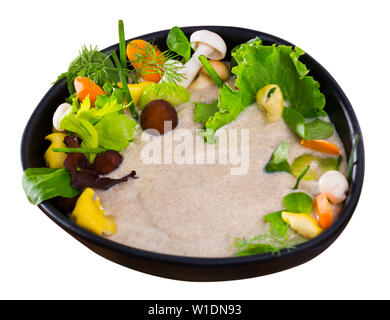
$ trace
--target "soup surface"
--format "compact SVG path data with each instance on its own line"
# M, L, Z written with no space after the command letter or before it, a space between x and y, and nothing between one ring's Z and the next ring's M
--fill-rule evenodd
M211 164L206 164L207 156L215 146L215 154L219 155L219 141L214 145L204 143L203 137L195 132L203 126L193 121L194 111L194 102L211 103L218 98L218 88L213 86L206 89L192 92L191 101L178 107L179 126L174 130L162 136L152 136L146 133L148 140L142 138L140 129L133 143L121 153L125 157L122 165L109 177L120 177L135 169L138 179L119 184L107 191L97 191L106 212L115 218L117 225L117 233L109 237L111 240L137 248L155 252L184 256L205 257L223 257L232 255L233 251L230 247L236 238L248 238L265 232L265 226L262 218L265 214L283 209L282 197L291 192L296 180L295 176L283 172L268 174L264 172L264 167L282 140L289 144L289 159L290 164L298 155L309 153L320 156L324 155L300 146L298 137L287 126L283 120L271 123L266 122L264 114L255 104L249 107L240 114L237 119L221 129L217 136L222 134L221 130L237 129L237 160L229 156L230 144L226 163L221 161ZM203 154L194 151L194 164L169 163L169 157L164 158L164 147L172 141L173 159L176 152L182 154L183 139L174 138L175 133L184 128L191 130L193 147L200 146L205 149ZM232 168L244 167L243 162L238 160L242 151L242 135L249 133L249 156L247 174L232 174ZM145 148L153 143L161 145L162 163L145 164ZM301 180L299 189L315 197L318 193L318 182ZM345 174L346 168L344 148L336 132L327 140L337 145L344 160L340 168L341 173ZM336 219L342 205L332 205L332 212ZM249 129L245 133L242 129Z

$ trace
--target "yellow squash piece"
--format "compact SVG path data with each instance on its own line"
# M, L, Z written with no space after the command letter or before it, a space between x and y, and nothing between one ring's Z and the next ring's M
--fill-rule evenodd
M128 87L135 106L138 106L141 96L145 88L153 84L155 84L155 82L148 81L144 81L137 84L128 84ZM118 83L119 88L122 88L122 83Z
M96 200L93 200L94 190L90 188L86 188L80 196L76 203L76 205L71 215L71 218L76 220L75 221L78 225L99 235L105 234L110 235L116 233L116 224L113 219L113 217L107 216L104 214L104 210L102 206L98 197L96 197Z
M51 143L49 147L46 151L44 155L44 157L47 167L52 168L64 168L63 163L65 159L67 156L65 153L52 151L51 148L65 148L67 147L64 142L63 142L66 135L67 134L56 132L45 137L45 139L50 141Z
M266 112L266 119L270 122L274 122L280 120L282 116L283 110L283 95L281 90L279 86L275 84L271 84L264 87L257 92L256 99L258 105L261 110Z
M294 230L306 238L311 239L319 235L322 231L318 223L314 218L307 214L286 212L282 212L282 217L283 221L290 225L293 230Z

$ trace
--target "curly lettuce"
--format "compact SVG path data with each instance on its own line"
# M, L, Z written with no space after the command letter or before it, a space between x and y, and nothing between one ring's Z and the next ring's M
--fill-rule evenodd
M298 59L304 54L303 50L297 47L293 48L289 46L279 45L264 46L259 38L255 38L235 48L232 52L233 61L238 64L232 68L232 73L237 76L235 85L239 90L234 90L226 84L220 88L220 92L218 100L218 111L208 119L205 125L206 129L210 131L215 131L234 120L243 110L256 101L256 95L259 89L269 84L276 84L281 88L284 98L288 105L304 118L314 118L326 115L326 113L323 109L325 105L325 96L319 91L320 84L311 77L307 75L309 71L305 65Z

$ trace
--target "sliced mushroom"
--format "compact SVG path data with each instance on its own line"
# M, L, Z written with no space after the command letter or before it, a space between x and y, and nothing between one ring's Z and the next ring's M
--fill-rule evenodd
M185 79L180 82L183 87L187 88L193 80L199 71L202 66L198 58L200 54L201 55L205 55L207 58L215 60L220 60L225 57L227 48L225 43L223 39L217 34L213 32L206 30L200 30L193 33L190 38L190 42L192 47L195 51L190 60L184 65L183 72Z

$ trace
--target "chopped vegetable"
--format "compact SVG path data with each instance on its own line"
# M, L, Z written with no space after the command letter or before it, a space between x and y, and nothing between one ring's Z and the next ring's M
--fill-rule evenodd
M141 110L150 102L154 100L162 99L168 101L174 108L181 104L190 101L190 94L184 87L180 86L170 83L161 83L148 86L144 89L139 102L139 109Z
M321 173L332 170L336 170L338 166L337 158L323 158L315 156L311 154L303 154L294 159L291 167L292 173L295 177L299 177L308 166L314 164L319 168L313 169L315 168L309 168L305 175L301 178L304 180L316 180Z
M270 226L271 230L278 234L280 237L284 237L287 234L289 227L283 220L281 216L282 212L283 211L279 211L271 213L270 213L264 216L264 220L270 224Z
M300 143L303 146L310 149L329 154L335 155L339 155L339 148L334 144L324 140L308 140L302 139Z
M322 229L325 229L329 227L332 223L333 218L330 205L329 203L326 195L322 193L321 195L316 196L315 201L316 210L318 215L319 224Z
M64 129L70 132L77 133L82 140L81 147L90 148L98 148L99 142L98 134L94 126L89 122L85 120L77 118L74 114L70 114L63 118L60 124L60 128ZM94 153L89 153L88 157L91 162L93 162L95 155Z
M348 182L345 176L341 172L334 170L330 170L332 171L328 171L321 176L319 180L319 186L320 192L325 194L330 201L335 204L343 202L346 198L346 193L349 187Z
M312 210L313 206L313 202L312 198L308 194L301 192L294 192L287 195L283 198L283 203L285 207L286 211L297 213L301 213L310 214Z
M286 123L290 128L290 129L296 133L302 138L307 140L320 139L324 139L332 136L334 131L333 125L331 123L318 119L316 119L310 122L306 122L304 116L299 112L295 110L291 107L287 108L285 107L283 110L283 117Z
M288 145L286 142L282 141L281 142L277 148L272 155L269 161L265 167L265 171L269 173L276 172L283 172L291 173L291 169L289 164L287 160L288 156Z
M221 79L219 75L214 68L207 58L207 57L203 55L199 55L199 57L198 57L203 67L201 68L204 68L208 74L218 87L221 87L224 83L222 79Z
M128 84L128 87L133 101L136 107L137 106L138 106L143 92L145 88L149 86L154 84L154 82L149 81L145 81L137 84ZM122 87L122 83L118 83L118 85L121 89Z
M48 168L29 168L24 171L22 179L22 185L28 199L32 204L37 205L46 200L59 196L66 198L70 198L75 196L81 192L71 186L71 176L67 170L63 168L58 169Z
M195 102L194 115L194 121L199 122L205 125L208 119L212 116L219 110L217 107L218 101L216 101L210 104L206 104Z
M111 235L116 233L116 225L113 218L105 215L104 210L100 202L99 197L96 197L96 200L93 200L94 192L92 188L86 188L77 200L76 205L71 215L71 218L74 219L77 224L86 229L99 235L105 234L106 235Z
M95 126L98 138L98 144L102 147L107 149L112 150L120 151L126 148L130 143L133 138L136 128L136 123L126 115L115 113L110 113L102 118Z
M224 62L217 60L207 60L210 65L215 71L220 79L224 82L229 80L230 76L230 71L226 64ZM203 67L200 70L199 75L205 75L210 76L210 73L208 69L207 71L205 66L201 66Z
M88 50L87 46L83 46L77 58L72 61L68 68L67 72L60 75L57 80L58 81L64 78L67 79L69 94L73 94L76 92L74 86L74 79L79 76L83 76L90 79L100 86L107 82L117 83L119 80L117 70L107 54L98 51L97 47L93 48L91 46Z
M127 102L129 105L129 109L132 116L135 121L139 121L139 117L138 113L135 108L133 101L132 103L132 98L129 90L127 80L120 64L120 62L115 51L112 51L112 55L115 63L118 69L118 72L122 86Z
M282 214L282 219L291 226L291 228L306 238L311 239L317 236L322 233L322 230L318 224L318 223L314 218L307 214L298 213L294 213L283 211Z
M325 97L319 90L319 84L311 77L307 75L309 71L303 63L299 61L299 57L303 55L304 51L297 47L293 48L288 46L276 45L268 46L262 45L262 40L257 40L243 44L231 54L239 64L231 70L237 76L236 85L240 90L242 97L242 104L246 106L251 104L255 101L258 90L270 84L274 84L279 86L282 92L284 100L288 101L291 106L305 117L310 118L326 114L323 110L325 103Z
M158 82L161 80L162 73L163 73L160 67L164 62L164 57L161 51L156 48L155 46L144 40L140 39L136 39L128 43L126 51L128 59L134 68L138 71L140 76L147 81Z
M352 178L352 170L353 166L355 163L355 155L356 149L360 139L360 134L356 134L354 138L354 142L351 150L350 157L348 161L348 164L346 174L347 181L350 182Z
M267 121L272 122L278 121L282 118L283 108L283 97L282 92L279 86L270 84L265 86L258 91L256 96L256 100L258 105L261 110L266 112L266 117Z
M81 103L88 96L90 100L91 106L93 107L96 100L99 95L105 95L105 91L93 81L86 77L80 76L79 76L75 78L74 82L74 86L78 97Z
M220 60L224 58L226 53L226 45L223 39L217 34L213 32L206 30L198 30L193 33L190 38L190 42L192 47L195 51L189 61L185 65L182 72L184 76L184 78L179 84L185 88L189 86L198 73L202 65L198 58L201 54L209 58L215 60Z
M123 20L119 20L118 23L119 42L119 50L121 65L122 69L126 69L127 68L126 49L126 45L124 31L124 25Z
M307 166L304 170L298 177L296 183L293 188L293 190L297 190L299 188L299 184L301 180L306 174L309 170L310 169L310 165L307 165Z
M184 63L190 59L191 55L191 45L188 39L183 32L179 27L175 26L169 31L166 42L169 49L174 52L183 57L184 59Z
M50 141L51 143L49 147L46 151L44 155L44 157L47 167L52 168L64 168L63 163L66 157L66 154L61 152L55 152L51 149L54 148L66 148L66 146L64 142L64 139L66 135L63 133L53 133L46 136L45 139Z

